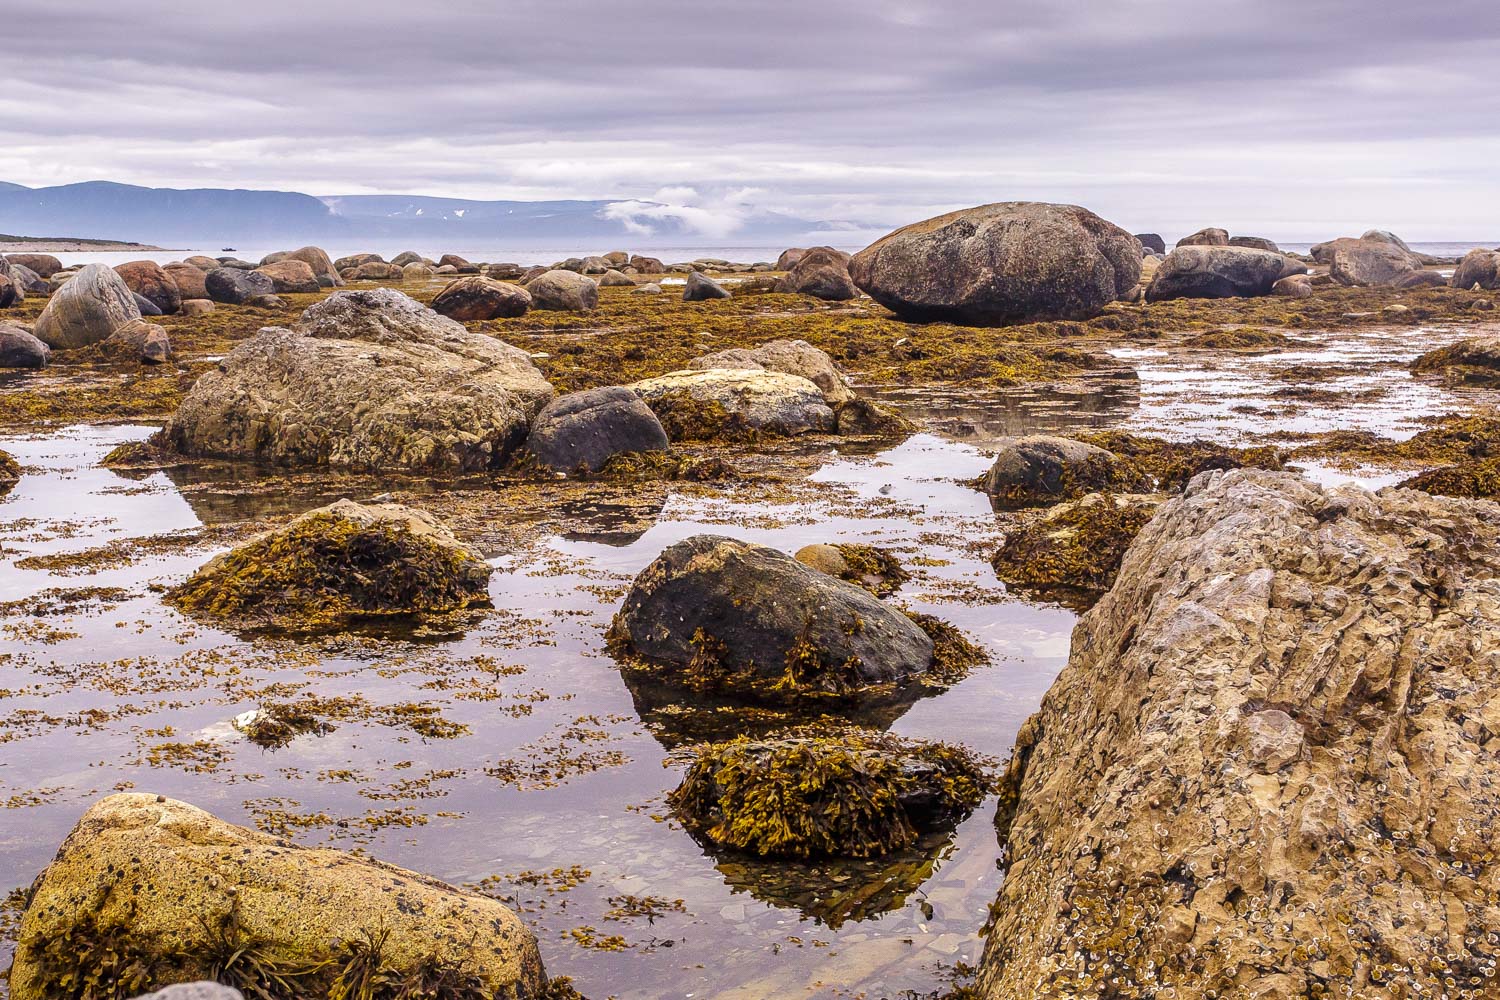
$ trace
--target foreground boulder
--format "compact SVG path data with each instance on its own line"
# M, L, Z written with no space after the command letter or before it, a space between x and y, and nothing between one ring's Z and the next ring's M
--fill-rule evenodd
M978 994L990 998L1097 995L1100 982L1120 997L1487 996L1493 991L1476 930L1493 927L1500 884L1491 832L1500 821L1500 763L1491 744L1500 630L1500 525L1493 503L1442 499L1404 490L1321 489L1295 475L1240 471L1197 477L1182 496L1165 504L1127 552L1115 585L1075 629L1070 662L1020 733L1002 794L1000 835L1010 866L992 913Z
M1186 298L1218 298L1263 296L1269 294L1277 280L1306 271L1302 265L1278 253L1241 247L1181 245L1169 254L1157 269L1144 295L1149 302Z
M676 686L697 690L726 692L754 701L776 703L833 697L866 698L914 684L934 669L934 640L910 617L886 605L864 589L812 569L777 550L721 536L700 535L672 545L637 576L609 631L610 648L628 669L645 670Z
M1098 314L1106 305L1126 294L1138 283L1141 264L1140 246L1130 234L1081 207L1029 202L1006 202L955 212L900 229L853 256L849 270L856 285L903 319L989 325L1048 319L1084 319Z
M262 956L236 963L233 972L268 996L327 997L337 981L444 982L465 984L463 995L541 998L547 985L535 938L513 911L490 897L470 894L426 876L339 850L301 848L281 839L224 822L189 804L150 794L109 795L86 811L37 881L20 926L10 986L12 1000L47 1000L62 995L60 983L102 983L99 991L78 996L129 996L165 985L212 978L237 957ZM377 967L367 945L379 940Z
M142 318L134 296L119 274L105 264L91 264L79 271L54 293L32 328L34 335L54 349L75 349L101 342L127 323Z
M477 552L458 542L444 526L426 512L394 504L361 504L347 499L304 513L285 526L257 536L212 559L169 595L173 604L185 612L229 620L237 624L275 627L336 625L367 617L444 615L486 600L491 567Z
M435 312L461 322L466 322L523 316L532 307L532 295L522 287L481 276L474 275L459 278L444 287L432 301L431 306ZM423 267L419 264L407 266Z
M624 454L669 450L668 436L657 417L636 392L626 387L604 387L577 392L557 398L537 414L527 441L527 449L543 467L562 473L584 472L598 473L615 457Z
M1101 447L1068 438L1046 435L1035 435L1000 440L996 458L982 479L982 487L1000 507L1045 505L1099 490L1136 489L1147 485L1146 477L1130 463Z
M221 267L206 273L205 288L210 299L219 303L242 305L260 296L275 294L274 280L268 275L257 271L231 267Z
M783 340L768 341L754 348L733 348L698 357L687 363L690 369L726 369L774 371L801 377L813 382L822 392L826 401L834 408L853 399L855 395L846 378L839 372L832 359L827 353L802 340Z
M163 432L168 443L182 454L253 459L289 466L321 465L451 473L498 467L527 434L531 418L552 398L552 390L525 352L440 316L392 288L337 292L307 309L293 329L268 328L241 344L196 383Z
M1393 286L1406 276L1420 269L1420 262L1410 252L1395 244L1383 241L1365 239L1355 240L1341 239L1333 242L1329 250L1329 274L1339 284L1356 287L1381 286Z
M796 263L773 287L777 293L805 294L828 301L845 301L858 297L859 291L849 273L850 254L828 247L817 247L802 252Z
M591 279L579 273L562 269L547 270L526 283L526 291L531 295L533 308L560 311L590 311L598 306L598 285Z
M40 369L47 365L51 356L51 350L46 344L29 332L17 326L9 324L0 324L0 368Z
M656 414L672 441L754 437L758 435L794 436L806 433L830 433L836 428L835 415L818 386L806 378L767 370L710 369L674 372L638 382L631 386Z
M118 265L114 268L131 291L152 303L163 316L178 313L183 296L177 284L165 270L153 261L141 260Z
M1469 252L1461 259L1450 281L1452 287L1462 289L1471 289L1476 286L1489 290L1500 290L1500 250L1493 251L1477 249Z
M922 834L954 827L984 798L990 783L980 762L962 748L853 728L832 730L796 730L759 740L740 739L701 747L679 786L669 796L669 805L686 830L715 846L761 857L804 859L826 857L876 857L912 846Z

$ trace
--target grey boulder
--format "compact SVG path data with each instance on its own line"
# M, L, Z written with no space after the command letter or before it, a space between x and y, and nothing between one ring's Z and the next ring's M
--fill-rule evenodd
M626 387L612 386L581 391L557 398L542 409L533 422L526 447L542 466L559 473L598 472L614 457L622 454L668 450L669 442L661 422L636 392Z

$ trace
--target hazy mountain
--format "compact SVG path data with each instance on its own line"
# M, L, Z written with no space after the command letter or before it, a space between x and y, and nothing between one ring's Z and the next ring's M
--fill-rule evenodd
M317 197L291 192L215 189L159 189L98 181L34 189L0 181L0 230L28 235L126 240L178 246L276 242L323 241L345 244L360 239L435 241L472 246L479 241L550 244L574 240L625 239L642 235L641 225L649 225L652 236L710 243L709 239L679 217L650 202L568 201L487 201L415 196L365 195ZM729 239L791 239L808 232L845 227L765 212L739 217Z

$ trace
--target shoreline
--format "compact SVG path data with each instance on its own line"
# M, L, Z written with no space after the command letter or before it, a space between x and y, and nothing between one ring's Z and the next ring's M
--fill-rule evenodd
M180 252L175 250L140 243L58 238L2 238L0 242L0 253L55 253L104 252Z

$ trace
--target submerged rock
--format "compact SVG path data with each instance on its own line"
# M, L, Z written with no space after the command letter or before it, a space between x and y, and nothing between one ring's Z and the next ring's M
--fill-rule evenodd
M1106 449L1069 438L1043 435L1001 439L995 460L982 479L982 487L999 506L1045 505L1099 490L1132 490L1149 486L1145 476L1133 466Z
M1493 711L1500 633L1500 520L1489 502L1449 500L1403 490L1322 489L1293 474L1240 471L1197 477L1183 496L1165 503L1128 551L1113 589L1077 624L1069 663L1019 734L1002 795L999 831L1010 865L992 912L978 995L991 998L1096 995L1101 981L1119 996L1454 996L1457 975L1476 997L1489 991L1473 929L1493 926L1500 890L1491 832L1500 821L1500 766L1481 718Z
M281 839L224 822L191 805L155 794L108 795L86 811L36 882L20 926L10 984L12 1000L49 1000L59 995L59 983L100 984L98 992L79 992L78 996L129 996L162 986L226 975L262 996L328 996L337 981L449 983L454 996L542 997L547 983L534 936L511 910L492 898L468 893L420 874L338 850L299 847Z
M307 309L292 330L269 328L237 346L215 370L200 378L165 428L165 439L181 454L255 459L290 466L324 465L452 473L498 467L525 438L531 418L553 397L551 388L525 352L438 315L394 289L337 292Z
M55 292L33 326L34 335L54 349L77 349L103 341L125 324L142 317L130 288L114 270L103 264L91 264L79 271Z
M542 310L567 311L590 311L598 306L598 286L592 279L570 270L554 269L542 273L526 282L526 290L531 294L533 307Z
M774 290L781 293L806 294L826 301L844 301L857 298L860 292L849 274L850 254L827 247L817 247L802 252L790 271L774 285Z
M161 266L150 260L139 260L118 265L114 268L131 291L152 303L162 316L178 313L183 296L177 283Z
M1061 504L1007 532L1003 543L991 561L998 578L1006 584L1043 591L1055 591L1092 595L1106 590L1113 582L1123 556L1140 529L1151 520L1161 498L1127 494L1090 493L1072 502Z
M444 287L432 301L431 307L435 312L461 322L521 317L528 312L533 302L532 296L525 288L478 275L460 277Z
M1141 262L1140 247L1134 237L1091 212L1076 206L1026 202L1006 202L955 212L897 230L853 256L849 270L856 285L903 319L991 325L1050 319L1083 319L1092 317L1138 284Z
M283 527L261 534L212 559L171 592L171 601L184 612L274 627L326 626L368 617L442 615L486 601L491 568L479 553L462 544L429 513L394 504L360 504L346 499L302 514Z
M936 662L934 640L911 617L886 605L864 589L812 569L777 550L721 536L700 535L672 545L638 575L610 628L610 647L626 668L646 670L682 688L732 693L757 702L788 703L833 697L855 700L897 690L944 669Z
M731 293L717 282L698 271L694 269L689 275L685 283L682 297L682 301L700 301L731 298Z
M1462 289L1471 289L1476 285L1482 289L1493 290L1500 290L1500 250L1494 251L1478 249L1471 251L1461 259L1450 281L1452 287Z
M1169 254L1156 271L1144 294L1148 302L1185 298L1212 298L1251 297L1269 294L1280 279L1305 272L1305 266L1278 253L1241 247L1181 245Z
M0 368L40 369L47 365L51 356L51 349L31 333L17 326L9 324L0 324Z
M990 785L982 764L964 749L946 744L912 740L862 729L794 730L762 740L741 739L702 747L668 802L685 829L715 845L763 858L878 857L913 845L921 834L956 825L984 798Z
M785 373L807 379L819 388L830 406L836 407L855 398L852 388L827 353L801 340L783 340L770 341L752 349L733 348L698 357L688 362L688 369L703 369L762 370Z
M753 437L757 435L792 436L813 432L831 432L835 425L834 414L818 386L804 377L763 370L710 369L674 372L638 382L631 386L658 416L671 441Z
M615 456L641 452L663 452L669 449L669 438L657 417L636 392L626 387L603 387L569 394L552 401L535 417L526 447L542 466L559 473L600 472Z

